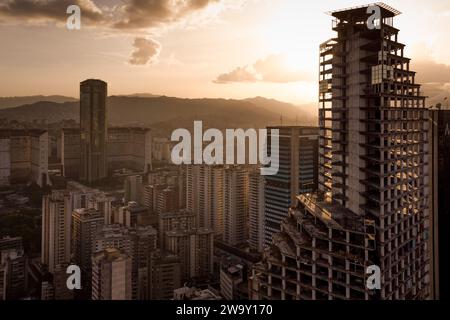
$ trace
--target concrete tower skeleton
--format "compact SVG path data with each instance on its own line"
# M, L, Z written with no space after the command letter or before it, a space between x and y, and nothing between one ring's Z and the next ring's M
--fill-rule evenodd
M415 72L410 69L410 59L403 56L405 45L398 42L398 30L393 25L393 18L401 12L378 2L381 16L375 23L376 28L368 28L367 22L370 15L367 5L331 12L333 27L338 36L320 45L319 144L319 189L318 193L298 195L298 204L290 208L289 217L282 223L281 232L273 236L273 243L264 262L254 268L251 284L251 298L291 299L426 299L430 295L429 202L429 174L428 111L425 107L425 99L415 81ZM373 265L379 266L381 271L381 290L372 290L366 286L367 268Z

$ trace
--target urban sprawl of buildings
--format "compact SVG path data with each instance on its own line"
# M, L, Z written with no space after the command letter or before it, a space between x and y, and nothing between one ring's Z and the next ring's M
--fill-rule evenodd
M172 165L170 159L171 141L153 135L148 127L107 127L107 84L100 80L86 80L80 84L80 127L61 129L58 141L59 170L49 169L49 137L45 130L0 130L0 185L8 196L13 186L30 183L49 188L42 200L42 234L40 256L26 254L21 236L0 238L0 299L92 299L96 300L165 299L193 300L240 299L309 300L358 299L367 300L406 299L436 299L448 296L448 268L449 186L450 110L429 108L411 69L392 19L400 12L380 3L381 17L378 28L367 29L367 5L331 12L336 37L320 45L319 127L291 126L268 127L279 130L279 172L274 176L261 176L257 165ZM81 271L81 289L72 290L67 287L67 267L77 265ZM367 269L376 265L381 271L381 288L367 287Z

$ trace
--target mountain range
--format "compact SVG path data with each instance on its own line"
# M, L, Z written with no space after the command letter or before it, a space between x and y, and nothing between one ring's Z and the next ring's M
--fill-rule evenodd
M202 120L205 127L212 127L221 129L228 128L261 128L269 125L286 124L293 124L316 125L316 104L299 106L261 97L240 100L230 99L190 99L142 94L123 96L108 96L108 116L110 125L116 126L135 125L150 126L162 129L185 128L192 127L194 120ZM79 121L79 102L71 97L52 96L44 97L30 97L3 98L13 107L0 109L0 119L15 120L22 122L31 122L44 120L48 123L54 123L64 120L72 120ZM26 104L16 105L23 101L30 101Z
M193 99L170 97L144 93L112 96L108 97L108 116L110 125L117 126L150 126L158 130L167 131L177 128L191 128L194 120L203 120L204 127L225 128L260 128L281 123L285 125L317 125L317 104L313 103L298 106L276 100L259 97L239 100L233 99ZM79 121L79 101L72 97L53 95L48 96L0 97L0 119L14 120L24 122L46 121L48 123L57 123L63 120ZM450 96L450 90L446 85L430 84L425 84L422 88L423 93L428 96L427 106L435 105L440 102L445 106L445 98Z

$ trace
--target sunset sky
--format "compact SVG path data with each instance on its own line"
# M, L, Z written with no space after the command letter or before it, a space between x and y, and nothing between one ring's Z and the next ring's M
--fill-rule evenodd
M261 96L299 104L314 102L317 98L318 45L332 36L331 17L324 12L363 4L367 2L343 0L324 1L270 0L163 0L157 1L127 0L0 0L0 96L47 95L56 94L78 96L78 83L87 78L101 78L109 83L109 94L149 93L192 98L199 97L243 98ZM407 45L406 54L413 59L412 68L419 72L419 81L426 82L450 83L450 1L434 0L420 1L394 0L384 2L402 12L395 20L395 26L401 30L399 40ZM72 31L65 29L66 9L69 4L78 4L82 9L82 29Z

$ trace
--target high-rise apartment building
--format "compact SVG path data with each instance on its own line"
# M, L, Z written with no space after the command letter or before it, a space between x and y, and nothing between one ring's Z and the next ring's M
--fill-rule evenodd
M135 227L142 224L143 219L147 216L148 210L146 207L140 205L136 202L129 202L127 206L123 206L118 208L114 215L114 222L128 227Z
M196 165L188 165L186 176L187 181L186 186L186 203L187 209L195 213L197 218L197 223L200 228L213 228L216 235L221 236L224 231L223 208L223 182L224 166Z
M165 238L165 234L167 231L180 230L186 230L195 229L196 225L196 217L194 213L190 211L186 210L179 210L181 211L167 212L159 214L158 219L159 243L161 248L166 248Z
M301 193L312 192L317 189L317 180L318 164L317 160L318 152L318 128L314 127L288 126L282 126L280 127L269 127L268 130L275 129L279 129L279 169L277 174L266 176L265 192L264 199L265 203L264 222L264 243L266 247L272 243L272 235L280 230L280 225L282 220L287 217L289 208L295 201L296 196ZM267 150L271 150L270 145L271 141L269 138Z
M158 250L150 254L149 261L149 265L148 269L149 273L148 277L149 279L149 294L147 298L153 300L167 299L168 300L173 298L173 291L176 289L181 287L181 266L179 257L172 253Z
M149 294L149 260L152 253L157 247L157 231L150 226L133 228L117 225L104 226L101 231L97 233L94 243L94 253L110 248L116 248L127 254L132 260L132 299L136 299L143 300L148 298Z
M250 248L259 252L262 252L264 244L264 208L265 200L264 196L265 182L265 177L260 174L259 170L249 173L249 180L248 202L249 212L249 242Z
M163 167L152 171L147 174L147 183L144 187L143 194L143 203L149 210L151 214L168 212L186 208L186 172L185 168L173 167Z
M104 225L104 215L99 211L93 208L83 208L81 209L77 209L72 212L72 246L74 262L81 268L84 273L85 271L88 275L91 267L91 257L94 246L96 236L101 230Z
M57 270L66 266L70 262L71 256L71 217L73 206L70 193L65 190L53 190L51 194L43 197L42 212L42 235L41 248L41 262L48 266L48 271L53 274Z
M174 253L180 258L181 266L181 277L183 281L198 277L206 278L212 275L213 271L213 253L214 231L211 229L201 228L199 229L189 229L187 230L177 229L170 231L166 231L164 243L165 243L165 249Z
M224 221L223 241L229 245L233 246L238 244L242 244L248 240L248 178L249 170L244 166L229 166L224 169L223 180L223 223Z
M107 83L100 80L89 79L80 83L80 152L81 156L80 179L89 183L97 181L107 177L108 172L107 165L107 110L106 106L107 98Z
M447 300L450 296L450 278L447 271L450 270L450 258L448 254L450 247L450 169L450 109L446 109L439 110L430 110L430 128L431 134L430 136L431 144L430 148L432 156L430 162L433 168L431 182L433 199L432 202L431 226L433 231L431 235L432 261L433 278L432 279L432 292L434 299Z
M95 253L92 258L92 300L131 300L132 296L132 260L126 253L114 248L109 248L102 251Z
M142 182L142 176L140 175L133 175L125 178L124 187L125 192L124 199L125 203L132 201L140 203L142 203L142 191L143 187Z
M263 263L254 268L251 285L251 298L288 299L422 299L430 297L429 199L428 112L419 85L415 83L415 72L410 69L410 60L403 55L405 46L398 42L398 30L393 25L393 19L400 12L379 2L381 16L371 28L367 5L331 12L336 37L320 45L320 97L319 118L320 130L319 191L298 196L298 204L293 206L281 227L281 233L275 234L271 250ZM379 266L380 272L380 289L366 285L372 272L367 273L370 266Z

